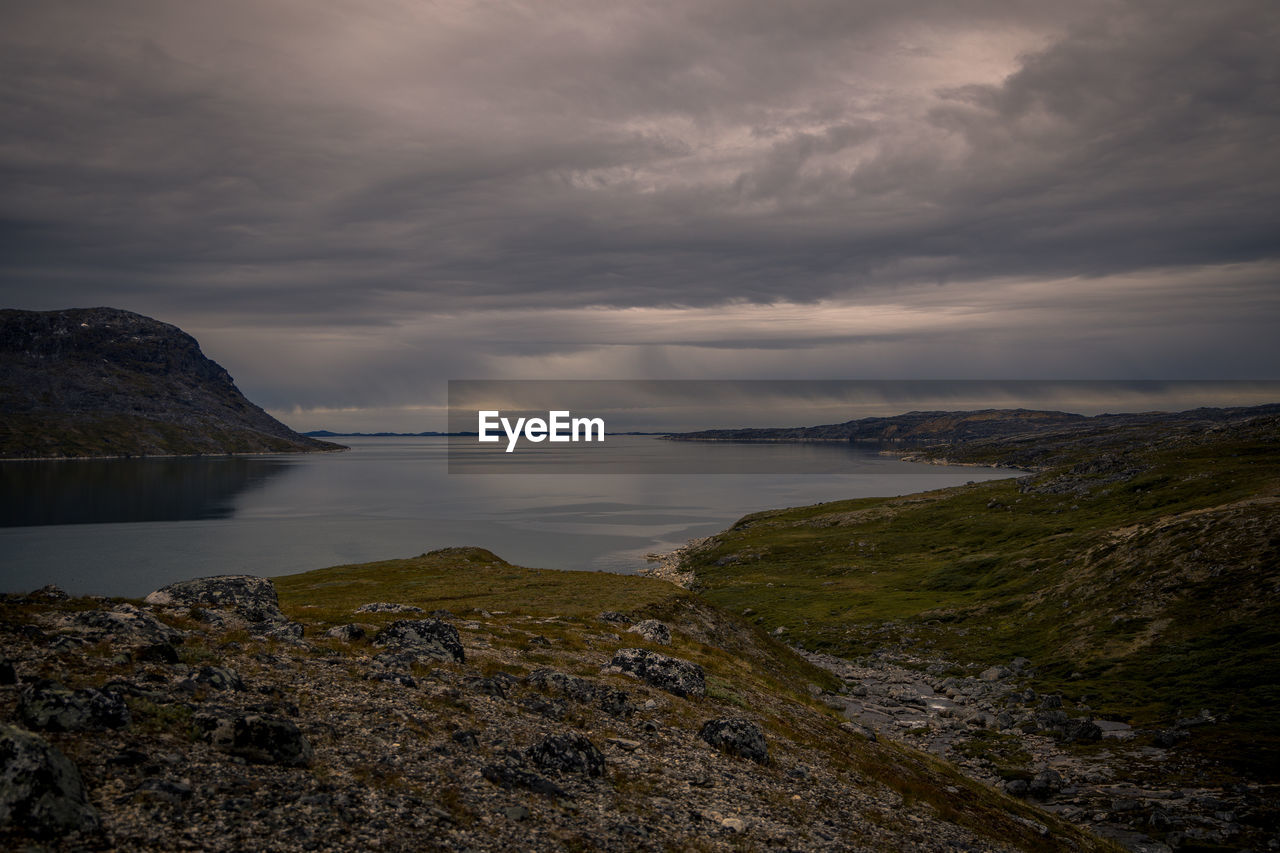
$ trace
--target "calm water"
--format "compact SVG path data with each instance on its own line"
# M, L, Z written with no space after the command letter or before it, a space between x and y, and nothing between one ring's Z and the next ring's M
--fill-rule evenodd
M637 470L677 470L707 470L708 454L725 470L783 470L791 473L723 474L540 474L536 457L515 457L501 474L449 474L445 438L340 439L353 448L347 453L224 458L0 463L0 591L26 591L53 582L77 594L141 595L175 580L220 573L279 575L339 564L411 556L446 545L480 545L515 563L538 567L634 572L645 567L647 553L670 550L692 538L710 535L752 511L855 497L902 494L1008 475L1008 471L908 464L846 446L702 444L667 442L647 437L609 437L611 453L629 459Z

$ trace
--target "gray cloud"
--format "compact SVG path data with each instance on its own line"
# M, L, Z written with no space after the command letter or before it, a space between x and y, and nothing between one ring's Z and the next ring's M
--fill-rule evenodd
M1197 4L1173 2L726 2L499 4L228 2L198 6L141 0L51 1L11 11L0 46L0 294L14 307L114 304L182 323L232 347L216 355L276 405L317 405L334 396L367 404L413 400L430 377L508 370L510 356L568 363L581 356L629 372L675 369L689 353L770 351L789 371L831 373L868 347L925 371L957 364L978 372L1035 339L1056 342L1033 359L1056 374L1078 368L1070 331L1112 357L1084 362L1096 371L1154 370L1149 352L1167 354L1166 370L1185 370L1188 335L1202 371L1273 376L1280 362L1277 346L1239 340L1280 317L1273 293L1280 226L1280 174L1273 147L1280 130L1280 12L1267 0ZM951 303L987 319L838 330L821 321L831 304L929 310ZM735 305L812 305L776 335ZM592 333L596 323L683 353L640 352L642 339L616 346ZM260 358L296 366L292 390ZM615 318L572 313L586 305L620 309ZM327 352L342 368L306 373ZM1188 326L1197 313L1214 317L1213 329ZM312 361L284 356L285 341Z

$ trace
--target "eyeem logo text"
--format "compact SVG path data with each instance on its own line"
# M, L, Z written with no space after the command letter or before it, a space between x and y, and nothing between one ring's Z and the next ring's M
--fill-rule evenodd
M605 441L605 426L602 418L573 418L568 410L548 411L548 418L518 418L514 424L498 410L480 410L478 414L478 442L495 443L500 441L499 427L505 433L508 442L506 452L513 452L521 436L527 441L539 443L545 440L556 442Z

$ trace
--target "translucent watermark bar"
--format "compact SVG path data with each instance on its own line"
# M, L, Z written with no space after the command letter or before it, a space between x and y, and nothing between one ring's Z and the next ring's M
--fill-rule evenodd
M1080 380L453 380L449 382L448 453L449 473L610 473L719 474L888 473L887 465L904 477L922 469L898 460L917 448L1009 432L1024 422L1029 429L1072 424L1101 413L1177 412L1200 407L1245 407L1280 401L1280 381L1102 381ZM957 428L954 415L960 412L987 412L967 419Z

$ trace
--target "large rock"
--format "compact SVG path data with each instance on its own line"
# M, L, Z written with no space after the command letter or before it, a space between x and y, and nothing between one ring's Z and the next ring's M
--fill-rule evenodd
M573 732L547 736L525 751L526 757L535 764L542 768L583 774L594 777L603 775L605 768L604 756L592 742L584 736Z
M265 578L246 575L224 575L183 581L168 585L148 595L145 599L147 603L164 606L205 608L232 613L250 623L282 624L289 621L279 609L277 593L272 582Z
M68 732L75 731L116 729L128 726L131 721L129 709L121 696L114 692L90 688L71 690L56 684L45 682L26 687L19 698L18 715L25 724L33 729Z
M1061 727L1061 736L1063 741L1067 743L1080 742L1096 742L1102 739L1102 729L1090 719L1071 719Z
M667 646L671 641L671 632L668 626L658 620L648 619L637 623L628 629L628 632L640 634L645 640Z
M371 602L363 605L357 608L354 612L358 614L371 613L422 613L423 609L420 607L400 603L382 602Z
M485 765L481 771L483 778L505 789L518 787L554 797L568 797L567 793L552 781L541 775L509 761L505 763Z
M245 686L239 674L235 669L224 667L203 666L193 675L192 680L199 684L203 684L213 689L221 691L226 690L241 691L245 690Z
M619 717L629 716L633 710L628 693L587 679L550 669L538 669L528 675L525 680L527 684L553 694L558 694L581 703L592 703L612 716Z
M450 624L439 619L430 618L419 620L397 620L374 636L373 643L396 651L447 662L463 662L465 655L457 630Z
M712 719L703 725L700 731L700 736L702 740L728 754L752 760L762 764L768 764L769 758L766 741L763 732L757 724L745 718Z
M590 702L596 697L597 685L587 679L558 671L544 668L536 670L528 675L525 680L529 684L552 693L564 695L576 701L585 703Z
M97 812L88 802L84 785L78 770L63 754L41 737L18 728L0 725L0 826L15 826L38 838L51 838L77 831L94 831L101 825Z
M700 696L705 694L705 674L700 666L691 662L643 649L629 648L617 650L608 667L638 678L653 686L679 696Z
M255 763L294 766L308 766L313 758L313 749L306 738L292 721L263 714L224 715L215 712L198 714L194 721L197 736L221 751L244 758Z
M62 616L57 623L57 627L74 632L90 640L107 641L115 645L151 645L181 643L184 633L165 624L150 614L131 604L124 603L108 609L82 611Z
M365 627L352 623L332 627L326 632L325 636L347 642L355 642L364 639L366 635Z

